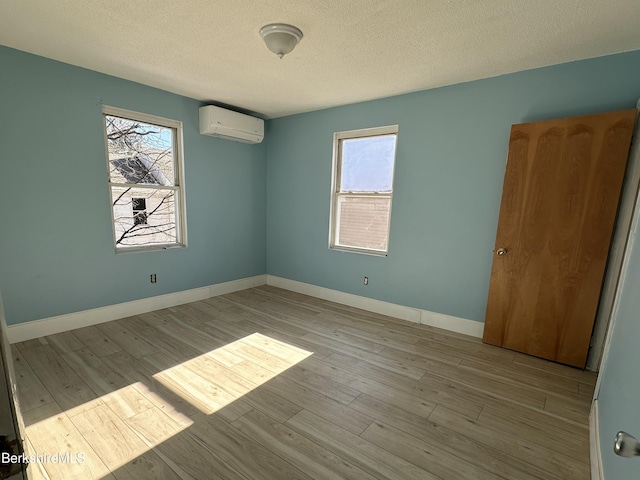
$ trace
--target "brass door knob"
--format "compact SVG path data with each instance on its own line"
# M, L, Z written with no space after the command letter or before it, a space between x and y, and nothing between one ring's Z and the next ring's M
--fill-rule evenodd
M504 248L500 248L496 250L496 255L501 256L502 256L506 255L507 251L508 250Z

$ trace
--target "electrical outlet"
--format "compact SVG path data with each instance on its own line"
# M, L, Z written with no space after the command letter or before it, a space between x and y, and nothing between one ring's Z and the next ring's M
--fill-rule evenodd
M155 283L157 282L156 275L155 273L150 275L150 279L151 283Z
M367 276L365 276L363 280L363 284L366 285L368 285L369 281L369 280Z

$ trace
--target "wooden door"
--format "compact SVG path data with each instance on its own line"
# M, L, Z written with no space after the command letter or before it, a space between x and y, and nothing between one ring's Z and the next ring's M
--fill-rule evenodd
M585 364L595 317L636 114L633 110L515 125L512 128L494 254L483 340L484 342L582 368Z

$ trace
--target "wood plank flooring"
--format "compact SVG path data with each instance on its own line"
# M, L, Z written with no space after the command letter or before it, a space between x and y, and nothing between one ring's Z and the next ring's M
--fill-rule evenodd
M12 350L30 453L45 455L70 454L73 461L48 461L29 467L34 479L244 479L430 479L585 480L589 478L588 414L596 375L484 344L479 339L398 320L268 286L264 286L13 345Z

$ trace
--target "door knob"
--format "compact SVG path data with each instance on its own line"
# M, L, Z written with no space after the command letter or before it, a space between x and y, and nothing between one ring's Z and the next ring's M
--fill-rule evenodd
M500 248L496 250L496 254L499 256L503 256L507 253L507 249L503 248Z
M640 456L640 442L635 438L629 434L623 431L617 432L614 442L614 451L617 455L628 458Z

